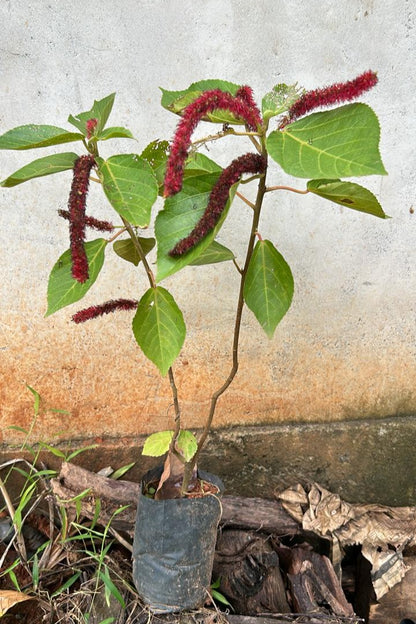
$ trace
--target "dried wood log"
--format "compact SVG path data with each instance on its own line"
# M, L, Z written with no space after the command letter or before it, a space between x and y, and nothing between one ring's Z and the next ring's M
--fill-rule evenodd
M96 512L96 499L100 499L101 507L99 518L99 522L105 525L110 519L113 513L122 505L130 505L130 507L122 512L113 520L112 525L116 530L122 530L132 534L135 520L137 499L141 484L120 480L116 480L98 475L83 468L70 463L64 463L57 478L52 480L52 488L56 496L63 501L68 501L88 489L89 493L81 501L81 513L86 517L92 518ZM222 498L223 510L221 524L228 527L261 530L279 535L292 535L300 532L300 524L287 513L280 502L253 498L243 498L227 496ZM71 506L71 502L66 502L66 506Z
M346 599L332 565L328 558L313 551L307 546L302 545L292 548L281 546L276 548L283 566L288 576L294 608L298 612L318 612L329 613L339 616L352 616L354 613L351 605Z
M251 615L255 615L260 612L283 613L291 612L286 596L286 591L279 565L279 559L270 542L266 536L253 531L237 530L221 530L218 537L214 562L213 577L220 579L219 591L227 597L236 612Z

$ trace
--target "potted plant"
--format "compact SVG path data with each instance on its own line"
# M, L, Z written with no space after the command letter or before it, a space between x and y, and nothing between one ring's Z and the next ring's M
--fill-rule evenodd
M218 400L235 378L239 363L239 342L243 309L248 306L270 339L291 304L295 283L289 266L271 240L262 239L260 221L265 195L277 191L314 194L337 204L382 218L387 218L373 192L346 178L386 173L379 154L379 122L369 105L351 102L377 83L377 74L368 70L353 80L306 92L296 86L278 85L263 97L259 109L249 87L218 80L199 81L182 91L162 91L162 106L181 117L170 147L166 141L154 141L140 153L117 154L105 159L99 153L99 142L114 138L132 138L131 132L123 127L106 126L114 101L114 93L94 103L90 110L68 117L74 131L47 125L22 125L0 136L0 148L19 150L39 148L78 141L86 152L60 152L33 161L6 178L1 184L5 189L34 178L66 170L74 170L67 210L60 210L58 214L69 222L70 247L57 261L49 277L47 316L81 299L93 285L104 264L105 252L111 245L116 255L143 269L142 291L131 298L111 300L76 312L72 318L76 324L119 310L133 311L132 331L140 349L169 381L175 410L172 428L148 436L142 453L165 458L163 467L144 479L142 496L139 500L137 530L144 530L144 536L137 533L134 548L134 573L138 591L154 611L174 611L197 606L204 601L210 578L220 506L221 483L198 472L198 461L212 424ZM173 367L185 340L186 329L183 316L171 293L161 285L164 279L191 266L227 261L234 263L238 283L233 334L231 338L231 366L228 376L212 395L209 410L198 437L184 428ZM235 195L242 200L251 216L244 259L240 262L231 250L216 240ZM231 136L249 146L224 169L201 152L201 147ZM85 213L90 180L100 183L117 219L118 226ZM268 185L268 167L277 165L295 178L307 179L306 189ZM201 121L218 125L203 138L192 142L192 134ZM248 182L257 186L256 201L250 201L238 185ZM154 237L144 235L151 222L151 206L164 200L154 220ZM86 230L103 231L103 236L86 241ZM147 257L155 246L157 251L155 271ZM200 505L202 517L195 509Z

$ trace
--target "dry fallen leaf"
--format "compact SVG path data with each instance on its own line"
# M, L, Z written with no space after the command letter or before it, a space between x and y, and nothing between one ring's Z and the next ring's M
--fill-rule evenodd
M18 591L10 590L0 590L0 618L12 607L18 603L21 602L34 599L33 597Z

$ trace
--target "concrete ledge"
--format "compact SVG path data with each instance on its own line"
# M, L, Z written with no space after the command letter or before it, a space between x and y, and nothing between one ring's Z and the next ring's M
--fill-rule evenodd
M237 427L214 430L201 462L204 468L219 475L225 481L227 494L272 498L275 492L293 484L316 481L351 502L377 503L398 506L416 505L416 463L415 458L416 416L354 421L323 424L304 424ZM142 438L134 438L93 440L73 441L65 448L77 448L96 442L99 448L85 451L76 457L74 462L95 471L107 465L117 468L135 460L137 465L125 477L138 482L142 473L155 463L155 459L141 457ZM0 450L1 461L22 455L19 451L5 447ZM42 458L50 466L59 468L59 459L49 454L43 454Z

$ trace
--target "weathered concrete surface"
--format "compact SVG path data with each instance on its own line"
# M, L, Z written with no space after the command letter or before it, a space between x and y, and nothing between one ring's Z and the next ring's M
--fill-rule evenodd
M335 492L350 502L380 503L395 506L416 505L416 463L414 455L414 441L416 437L416 417L397 417L397 418L331 423L268 425L248 427L228 427L214 432L201 459L201 467L219 475L223 479L228 494L270 498L290 485L315 481ZM141 456L142 438L125 437L116 439L75 440L70 444L59 446L67 454L74 448L96 442L94 450L84 450L73 462L95 471L110 465L115 469L134 461L136 466L123 477L136 482L157 460ZM59 469L60 460L53 456L43 454L42 458L49 466ZM16 451L2 447L0 451L0 461L16 456Z
M269 343L249 312L243 317L241 372L233 388L220 402L216 426L320 422L403 416L416 413L416 323L415 218L414 211L416 122L414 92L408 82L415 66L414 9L408 0L352 0L347 3L302 2L231 0L103 1L97 4L5 0L0 6L4 45L0 51L2 78L1 131L26 123L50 123L67 127L66 117L89 107L94 99L118 92L111 124L128 126L138 138L138 143L116 142L117 149L141 151L150 139L171 137L177 119L159 107L159 86L178 90L203 77L220 77L253 86L258 101L276 82L299 83L309 88L352 77L370 67L378 71L380 84L364 98L379 113L382 129L381 151L389 177L365 180L392 219L386 222L330 205L321 199L269 194L260 233L273 240L291 265L297 285L293 306ZM129 313L75 328L68 319L77 308L121 296L140 296L134 271L119 259L112 259L85 301L44 320L47 276L58 256L68 247L67 225L56 216L56 209L65 207L71 176L67 172L0 192L0 428L4 443L18 439L9 426L30 427L33 403L25 382L40 392L47 406L70 410L70 418L45 410L37 420L36 431L39 439L128 438L169 426L169 386L139 354L131 334ZM188 337L176 370L186 426L198 426L207 409L210 391L218 386L229 369L229 333L237 284L232 267L217 266L201 270L192 268L166 282L182 308L189 327ZM242 256L248 211L237 203L221 234L221 241ZM35 152L0 153L0 179L42 153ZM250 148L244 143L227 143L225 155L213 145L209 155L223 163ZM94 187L89 196L90 212L106 218L110 213ZM290 182L276 167L275 183ZM103 155L112 154L110 141L103 149Z

